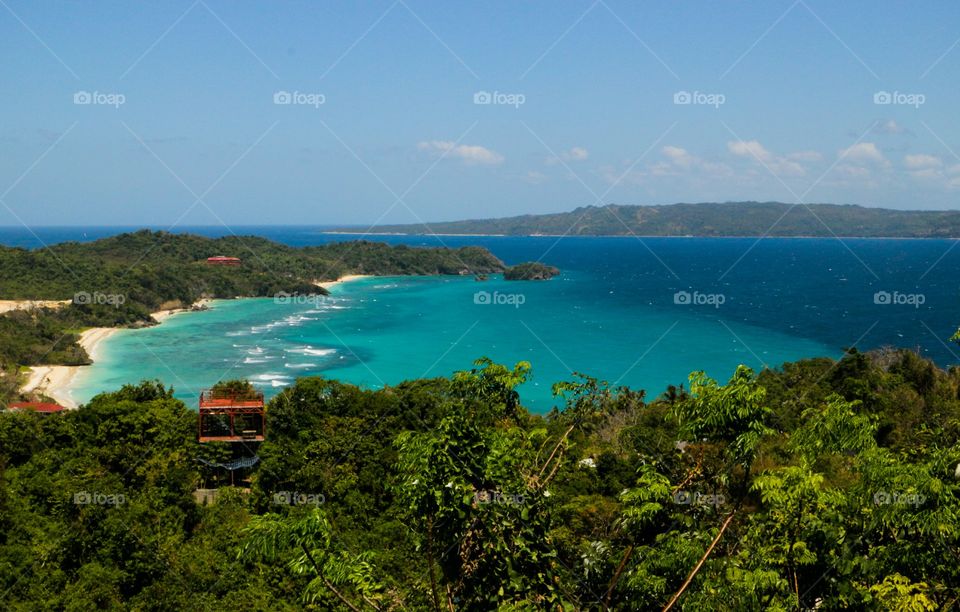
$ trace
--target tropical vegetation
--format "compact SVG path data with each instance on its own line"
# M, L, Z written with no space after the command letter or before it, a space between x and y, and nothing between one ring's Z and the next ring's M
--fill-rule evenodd
M567 212L499 218L429 223L430 232L469 235L620 236L692 236L715 237L727 236L820 237L877 237L960 238L960 211L927 211L887 209L854 205L781 203L777 202L726 202L721 203L682 203L663 205L622 205L586 206ZM424 233L424 225L384 225L372 229L370 233Z
M303 378L269 402L267 438L259 447L196 443L196 414L161 384L148 382L99 395L78 410L50 416L27 413L0 414L0 589L6 609L369 610L790 610L803 609L928 610L956 608L960 592L960 370L944 371L909 350L850 353L839 360L811 359L756 373L742 366L723 382L694 371L687 384L654 397L581 375L553 385L559 407L547 415L532 414L523 407L523 385L533 374L529 363L506 367L484 359L449 378L414 380L373 392L324 378ZM233 487L208 467L230 456L259 456ZM206 482L220 483L214 500L198 504L194 492Z

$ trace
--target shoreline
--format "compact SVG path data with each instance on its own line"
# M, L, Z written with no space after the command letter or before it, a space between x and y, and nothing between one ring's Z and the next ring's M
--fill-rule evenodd
M784 236L774 235L707 235L615 234L611 235L603 234L504 234L476 233L429 233L371 232L363 233L359 232L326 231L318 233L330 235L365 236L371 237L382 236L425 237L468 237L483 238L487 237L528 238L628 238L641 239L658 238L681 239L761 239L842 240L920 240L925 241L932 240L955 241L960 240L960 236L956 237L936 236L833 236L803 235Z
M26 382L20 388L20 393L39 393L48 397L66 409L76 409L80 406L73 396L72 392L76 377L81 371L96 362L103 342L115 334L127 328L111 328L100 327L85 329L80 335L78 342L87 352L91 360L91 364L80 366L42 365L30 367ZM215 300L204 298L188 307L162 310L151 313L151 317L158 325L178 314L190 312L203 312ZM374 277L373 275L351 274L332 281L316 281L315 285L327 289L355 280ZM36 304L37 301L18 301L17 304Z
M188 312L199 312L207 309L213 300L208 298L203 298L192 304L188 307L161 310L150 313L152 318L159 324L163 323L164 321L177 314Z
M84 366L75 366L46 365L32 367L26 383L21 387L20 391L25 393L32 392L40 393L52 399L65 408L72 409L78 408L78 404L74 399L71 392L74 380L76 376ZM81 333L78 343L86 350L92 361L95 360L102 342L120 330L122 328L89 328Z
M315 281L314 284L325 289L329 289L336 286L349 282L366 278L371 278L375 275L359 274L351 274L343 276L336 280L330 281Z
M103 342L110 337L126 328L98 327L85 329L80 335L78 343L87 353L91 360L91 364L80 366L42 365L30 367L26 382L20 388L20 393L37 393L47 396L63 407L69 409L77 409L79 405L72 395L75 380L80 371L96 362ZM151 313L151 317L159 324L177 314L185 312L198 312L207 307L212 300L202 299L186 308L169 309Z

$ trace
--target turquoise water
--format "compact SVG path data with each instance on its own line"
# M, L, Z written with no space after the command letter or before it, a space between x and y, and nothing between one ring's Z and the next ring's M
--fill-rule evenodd
M121 331L102 345L97 363L79 374L73 395L82 402L101 391L146 378L157 378L175 387L178 396L193 403L199 390L225 378L249 378L271 396L301 376L320 374L375 389L417 377L442 376L470 367L473 360L483 355L508 365L524 359L533 363L534 378L520 390L525 404L541 412L553 406L550 385L579 371L658 394L669 384L682 384L693 367L703 367L714 377L727 377L740 362L756 367L814 355L837 354L837 350L816 341L738 323L724 322L714 315L609 299L613 290L584 299L581 285L590 284L587 276L570 271L549 282L531 283L508 282L497 276L484 283L468 278L391 277L362 279L334 286L331 297L304 304L278 304L272 299L217 301L209 312L177 314L159 327Z
M960 322L960 251L955 240L686 238L378 236L376 240L420 246L482 245L509 264L538 259L564 270L560 277L541 283L476 282L469 278L408 278L368 279L337 286L331 299L315 304L276 304L271 300L221 301L209 312L178 315L156 328L120 332L103 344L97 363L78 376L75 398L82 400L125 383L156 377L175 387L179 396L192 404L197 391L223 378L248 377L273 395L299 376L320 374L374 388L421 376L439 376L470 367L473 360L485 355L505 364L528 359L533 365L535 378L522 389L523 401L540 412L551 408L550 385L577 371L658 394L669 384L682 384L691 370L701 369L724 380L740 362L757 368L813 356L838 356L846 346L867 350L889 345L914 349L944 366L960 363L957 347L948 341ZM0 230L0 242L30 247L62 240L90 240L119 232L120 228L39 228L39 238L23 230ZM359 236L325 234L317 227L249 227L242 231L296 246L355 239ZM675 295L722 296L721 303L676 303ZM475 291L503 294L503 304L474 304ZM194 234L224 235L224 228L185 228Z

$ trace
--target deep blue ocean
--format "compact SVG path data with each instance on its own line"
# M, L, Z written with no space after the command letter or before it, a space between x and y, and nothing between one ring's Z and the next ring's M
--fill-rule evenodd
M482 245L509 264L538 259L561 268L562 275L548 282L507 282L496 276L484 283L468 278L375 278L340 284L330 298L311 303L276 304L273 299L219 301L210 312L179 315L152 329L120 332L105 343L95 364L78 377L74 397L83 401L99 391L144 378L158 378L174 386L185 400L222 377L250 377L270 393L279 391L298 376L320 374L375 388L422 376L448 375L485 355L507 364L526 359L533 364L534 378L520 391L526 404L541 412L553 406L549 386L577 371L659 395L668 384L682 384L691 371L701 369L722 380L741 362L760 369L806 357L839 355L846 346L866 350L889 345L916 349L943 366L960 363L956 347L948 341L960 322L960 251L953 240L688 238L486 237L368 236L372 240L430 246ZM31 248L68 240L92 240L132 228L67 228L0 229L0 243ZM296 246L355 239L359 236L323 234L323 227L233 227L236 234L261 236ZM223 228L178 228L207 236L225 235Z

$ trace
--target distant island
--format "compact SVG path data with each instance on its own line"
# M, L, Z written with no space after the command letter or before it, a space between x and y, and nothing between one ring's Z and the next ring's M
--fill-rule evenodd
M960 211L914 211L874 208L855 205L820 204L796 205L778 202L727 202L723 203L684 203L650 206L625 205L587 206L569 212L411 225L382 225L368 231L374 234L432 234L532 236L615 236L778 237L847 237L960 238Z
M509 267L504 272L504 279L509 281L526 280L548 280L561 273L558 268L538 262L529 262Z

